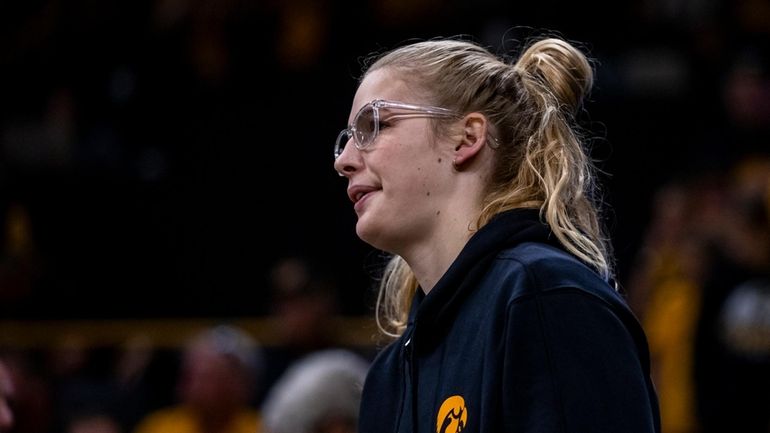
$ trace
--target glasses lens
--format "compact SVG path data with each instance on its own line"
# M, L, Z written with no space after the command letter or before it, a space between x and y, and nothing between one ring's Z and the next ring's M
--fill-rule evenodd
M342 153L346 145L351 137L351 132L347 129L343 129L340 133L337 138L334 149L334 159L338 158Z
M375 113L375 108L370 104L362 108L362 109L358 114L356 118L354 127L355 131L355 138L358 144L362 148L368 146L374 139L377 132L377 121Z

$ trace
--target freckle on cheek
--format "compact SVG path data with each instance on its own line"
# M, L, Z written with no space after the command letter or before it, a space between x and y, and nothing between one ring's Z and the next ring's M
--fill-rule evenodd
M430 191L427 191L426 195L429 196L430 196Z
M440 214L440 210L438 211L437 211L436 215L439 215Z
M438 158L438 163L441 163L442 162L442 158Z

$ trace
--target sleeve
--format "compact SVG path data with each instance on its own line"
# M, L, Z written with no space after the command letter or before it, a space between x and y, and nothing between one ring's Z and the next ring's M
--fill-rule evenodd
M552 432L577 433L648 433L658 431L657 402L643 357L647 352L638 347L639 342L633 337L642 330L628 328L637 324L622 320L611 306L600 299L582 291L573 289L560 289L539 294L511 304L508 309L504 355L504 394L505 431L548 433Z

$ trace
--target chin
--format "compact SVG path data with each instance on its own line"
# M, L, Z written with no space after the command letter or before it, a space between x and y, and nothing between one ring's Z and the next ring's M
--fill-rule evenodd
M377 231L373 229L369 223L365 219L359 219L356 225L356 233L359 238L363 241L373 246L377 247L375 244L378 236L376 235Z
M388 251L384 227L376 224L372 221L369 221L365 216L364 218L359 219L356 225L356 234L360 239L373 247L384 251Z

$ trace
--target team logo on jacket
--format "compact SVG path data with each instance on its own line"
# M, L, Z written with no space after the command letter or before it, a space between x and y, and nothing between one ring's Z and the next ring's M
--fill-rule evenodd
M467 412L464 399L460 395L456 395L447 398L442 404L439 409L437 417L436 433L458 433L463 431L467 422Z

